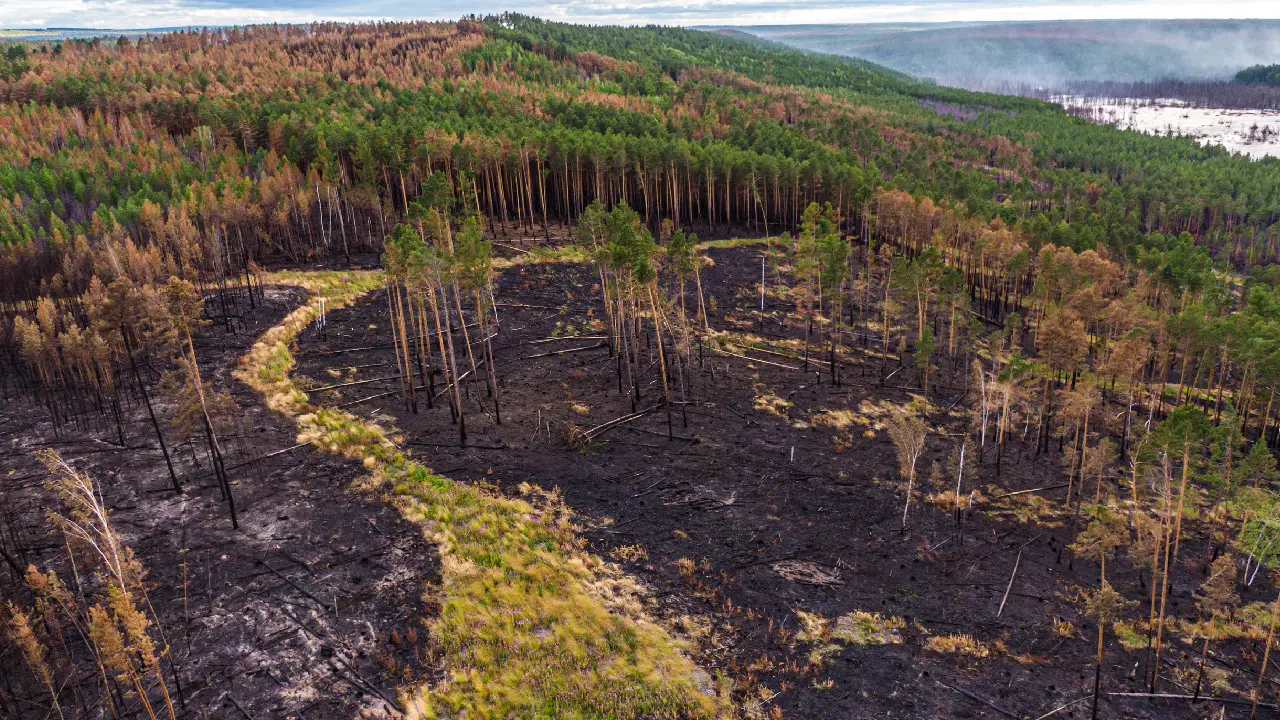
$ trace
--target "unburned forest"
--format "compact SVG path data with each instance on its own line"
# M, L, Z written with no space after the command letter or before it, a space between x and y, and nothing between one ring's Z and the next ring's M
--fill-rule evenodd
M579 27L506 14L447 23L320 24L177 32L131 39L9 43L0 55L0 715L16 718L570 718L1265 717L1280 712L1275 646L1280 612L1280 405L1279 162L1091 124L1045 102L938 87L867 63L686 29Z

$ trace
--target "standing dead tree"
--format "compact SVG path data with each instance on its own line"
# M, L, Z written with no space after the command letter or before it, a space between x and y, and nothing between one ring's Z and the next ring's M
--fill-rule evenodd
M145 404L151 424L156 435L175 493L182 491L162 430L145 383L139 371L135 354L137 345L161 334L160 329L155 326L155 317L163 314L158 312L156 295L150 288L137 286L127 278L118 278L107 287L101 301L93 307L94 323L104 337L126 356L129 368Z
M224 497L227 501L233 528L238 530L239 526L234 498L226 471L222 452L211 415L211 406L216 399L211 396L201 376L192 335L193 329L203 322L201 316L203 305L201 296L190 282L173 277L163 288L162 293L172 336L179 353L179 364L182 380L177 396L180 400L186 400L180 407L180 413L199 413L199 422L203 427L208 445L211 463Z

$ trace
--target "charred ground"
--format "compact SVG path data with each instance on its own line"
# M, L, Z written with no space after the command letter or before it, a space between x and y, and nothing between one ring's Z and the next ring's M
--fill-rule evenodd
M443 398L413 414L400 400L382 290L304 330L296 342L297 374L318 406L343 407L397 429L409 451L441 475L518 496L525 482L561 493L595 553L618 562L652 590L652 613L693 641L701 665L732 677L742 707L792 717L1036 716L1077 700L1060 714L1079 717L1092 686L1092 638L1077 592L1097 584L1097 566L1066 551L1076 529L1071 506L1063 506L1062 442L1037 458L1030 431L1014 437L997 472L991 451L962 485L969 502L961 519L939 494L953 490L955 453L970 417L966 351L943 363L933 382L930 435L906 531L900 525L905 489L881 418L922 392L908 357L884 351L872 326L852 335L838 386L831 381L829 356L797 350L806 330L792 303L771 293L758 311L759 243L710 248L703 276L712 332L695 349L670 429L662 411L616 426L585 449L571 446L569 428L590 428L633 413L627 394L618 392L617 364L595 329L601 311L590 264L517 259L494 282L502 331L496 347L502 426L495 424L484 383L468 383L469 444L461 446ZM57 442L42 415L19 399L6 403L6 546L20 563L32 562L70 573L61 544L38 520L44 474L31 453L50 444L98 479L114 518L151 573L151 600L171 645L189 709L225 716L347 717L353 709L394 710L395 689L422 677L430 665L418 640L434 610L430 600L439 572L433 546L390 505L357 489L362 466L296 445L294 423L264 408L261 398L233 378L231 371L257 335L307 299L300 290L274 286L236 334L209 326L197 341L212 387L232 394L240 414L227 451L243 529L234 532L204 456L183 445L173 450L187 492L173 495L135 397L127 449L112 445L109 426L67 426ZM1172 588L1170 606L1190 605L1212 548L1198 526L1184 538L1187 567ZM1108 634L1108 692L1142 692L1143 649L1127 652ZM1103 711L1131 717L1197 717L1197 709L1179 701L1163 704L1114 698ZM1245 661L1260 654L1256 640L1211 657L1247 693ZM1149 592L1144 574L1121 560L1108 576L1133 601ZM1195 670L1196 649L1180 642L1161 672L1178 684ZM661 402L652 365L641 391L641 406ZM833 630L841 617L857 618L853 635ZM936 639L972 636L950 653ZM1261 588L1244 599L1268 600Z
M258 335L306 298L301 290L273 287L234 335L219 327L208 327L197 337L197 351L210 386L235 399L234 432L224 435L224 449L242 529L235 531L200 444L170 448L185 492L174 494L140 397L128 397L127 448L118 447L113 426L68 425L56 441L46 412L15 396L4 403L0 416L6 440L0 474L4 479L5 547L22 570L28 563L55 571L70 584L75 576L59 534L43 519L54 502L43 487L48 474L33 455L47 446L96 479L115 525L149 572L149 598L172 651L187 711L194 717L349 717L360 708L383 708L397 686L418 676L421 658L409 638L422 632L423 592L438 573L433 548L387 504L349 489L362 474L361 466L297 444L294 423L264 407L261 397L232 377L233 368ZM18 599L24 592L11 568L5 568L4 594ZM3 662L5 675L17 672L21 659L13 656ZM161 414L170 409L152 384L153 397ZM140 711L133 702L120 711Z
M590 266L573 263L522 264L503 272L495 283L502 338L496 347L502 426L495 425L483 382L472 385L467 398L468 444L462 447L443 396L429 410L421 393L417 415L405 409L394 377L395 359L387 340L386 296L378 292L357 306L329 314L325 340L314 329L299 340L298 374L308 377L314 402L339 406L395 426L414 453L440 474L517 494L523 482L561 491L597 553L621 562L656 591L658 616L700 638L700 661L735 677L746 704L781 708L786 717L889 717L992 716L998 712L946 685L964 689L1017 715L1033 717L1088 695L1092 687L1090 627L1074 595L1098 582L1096 562L1072 561L1073 517L1062 487L1000 499L999 495L1063 484L1060 443L1037 459L1029 434L1010 444L998 478L992 453L962 490L987 494L958 523L953 510L931 503L928 496L955 488L950 466L968 417L965 372L944 373L937 386L925 464L935 468L918 489L906 532L899 528L904 496L892 445L876 418L877 408L903 404L920 392L914 370L872 349L851 351L838 387L815 348L806 372L802 353L791 357L752 351L744 339L734 357L708 341L686 376L688 403L673 411L674 441L661 411L618 426L584 450L569 446L566 427L590 428L633 413L627 394L619 394L616 364L591 324L601 314ZM763 334L751 283L758 280L759 246L712 249L704 279L714 330L747 333L766 341L801 340L805 330L789 305L771 297L766 302ZM904 621L900 643L845 642L807 635L797 610L835 619L861 610ZM1108 712L1134 717L1179 717L1188 707L1116 700ZM931 636L973 635L986 658L929 650ZM1133 568L1111 569L1112 581L1137 600L1148 587ZM1143 692L1141 676L1117 665L1107 690ZM1171 604L1193 603L1190 577L1173 587ZM837 430L823 420L843 410L863 420ZM1205 538L1187 537L1186 558L1207 557ZM661 388L652 372L640 397L659 404ZM1088 710L1082 702L1061 712L1068 717ZM1064 622L1074 625L1075 638L1063 637ZM1018 572L997 619L1016 562ZM1124 653L1112 639L1108 653Z

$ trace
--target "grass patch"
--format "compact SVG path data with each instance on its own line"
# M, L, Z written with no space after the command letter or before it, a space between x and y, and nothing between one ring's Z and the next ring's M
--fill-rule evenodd
M829 427L839 431L843 431L856 424L865 426L869 426L871 422L850 410L821 410L813 415L812 424L817 427Z
M882 616L878 613L871 613L859 610L833 619L828 619L819 614L802 611L795 611L801 627L795 639L809 643L825 643L831 641L838 641L848 645L880 645L901 644L903 640L901 632L907 626L904 619L894 616Z
M832 643L816 645L810 652L808 659L808 664L813 667L821 667L826 663L827 659L839 654L842 649L839 645Z
M994 515L1008 518L1023 524L1033 524L1048 528L1062 527L1061 508L1051 501L1035 493L1027 493L1009 496L994 485L987 488L994 498L989 505L989 511Z
M778 246L778 250L782 250L777 237L762 237L760 238L739 238L721 239L699 242L696 247L700 250L716 248L729 248L756 245L763 245L770 242Z
M1145 649L1149 644L1149 637L1143 626L1138 622L1116 621L1113 625L1113 630L1118 641L1129 652Z
M591 258L586 249L570 244L556 246L536 246L528 250L526 254L508 258L495 258L493 262L494 269L502 270L517 266L553 263L590 263Z
M852 644L865 645L902 644L901 630L907 625L902 618L893 616L883 617L879 614L860 611L855 611L836 619L832 631L832 637Z
M753 401L754 409L774 415L787 420L789 408L793 407L793 403L778 396L770 388L758 383L755 387L755 397Z
M391 490L404 517L420 524L439 549L443 567L439 615L429 633L444 672L438 683L402 692L401 700L410 718L474 717L479 718L730 718L735 713L710 677L686 657L686 646L644 615L642 591L615 567L587 553L559 496L526 488L526 498L508 498L437 475L405 454L385 428L344 411L314 406L289 375L294 363L289 346L318 310L311 302L289 314L279 325L267 331L242 359L238 377L265 396L269 407L297 419L299 442L309 442L326 451L361 461L373 476L367 485ZM349 304L383 283L382 273L292 273L275 274L274 283L300 286L326 297L331 310Z
M929 650L944 654L952 654L981 659L989 657L992 652L991 648L977 640L973 636L966 634L934 635L928 639L926 646Z

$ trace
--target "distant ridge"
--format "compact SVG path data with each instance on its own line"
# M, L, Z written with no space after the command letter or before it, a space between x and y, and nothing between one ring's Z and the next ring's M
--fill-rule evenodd
M111 38L122 37L138 38L149 34L154 35L192 29L201 29L208 26L172 26L170 27L144 28L86 28L64 27L36 28L0 28L0 42L8 41L21 42L57 41L74 39Z

